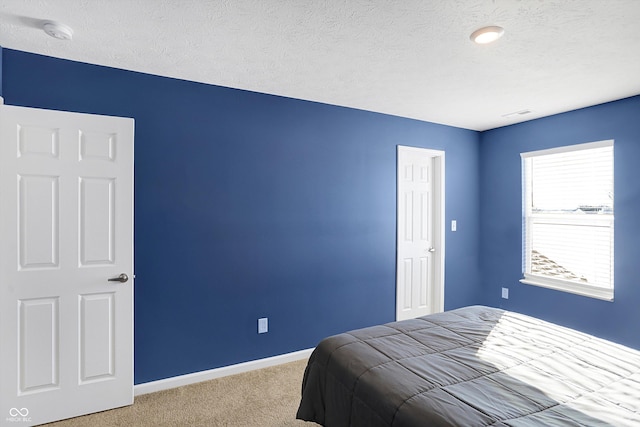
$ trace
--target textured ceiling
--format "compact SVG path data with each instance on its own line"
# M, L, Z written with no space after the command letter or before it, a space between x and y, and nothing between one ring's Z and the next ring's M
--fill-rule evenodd
M7 48L148 73L391 114L477 130L484 130L595 104L640 94L640 0L241 0L2 0L0 7L0 45ZM492 45L476 45L469 40L469 33L484 25L501 25L506 34ZM73 41L64 42L49 37L40 29L44 20L57 20L75 29ZM530 109L531 113L505 119L504 114Z

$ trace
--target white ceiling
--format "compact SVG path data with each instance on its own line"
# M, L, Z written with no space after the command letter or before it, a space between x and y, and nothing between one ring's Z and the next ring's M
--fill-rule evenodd
M640 94L640 0L165 0L2 0L0 7L0 45L7 48L148 73L379 112L477 130L484 130L634 95ZM492 45L476 45L468 39L471 32L484 25L501 25L506 34ZM74 40L66 42L50 38L41 29L43 20L55 20L74 28ZM504 114L530 109L532 113L505 119Z

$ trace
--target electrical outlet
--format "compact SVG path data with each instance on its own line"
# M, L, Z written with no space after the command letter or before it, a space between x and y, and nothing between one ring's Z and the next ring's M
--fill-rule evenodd
M258 321L258 333L260 334L269 332L268 331L268 318L259 318Z
M457 231L457 220L452 220L451 223L451 231L453 232Z
M509 289L504 287L502 289L502 298L505 299L509 299Z

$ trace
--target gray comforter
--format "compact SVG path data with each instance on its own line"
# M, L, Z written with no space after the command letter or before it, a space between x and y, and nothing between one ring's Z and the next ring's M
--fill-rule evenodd
M640 426L640 352L524 315L481 306L473 306L414 319L361 329L326 338L317 347L310 358L303 380L302 398L297 417L329 427L424 426Z

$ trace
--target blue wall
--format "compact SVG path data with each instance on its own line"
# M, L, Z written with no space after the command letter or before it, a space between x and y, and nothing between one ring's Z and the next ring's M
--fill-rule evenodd
M640 95L618 101L591 107L481 133L481 243L482 287L485 297L484 303L537 316L595 334L640 349L640 273L639 269L640 239L640 166ZM518 283L521 276L521 239L522 214L520 153L535 150L614 138L615 194L615 293L614 303ZM501 299L501 287L510 287L510 299Z
M141 383L308 348L327 335L395 319L396 151L397 144L446 150L446 220L457 219L459 231L446 233L446 309L479 302L479 134L473 131L339 107L195 83L40 56L4 48L3 53L4 96L6 104L131 117L136 118L135 175L135 383ZM270 333L257 335L257 318L269 316Z
M3 86L2 82L3 70L3 65L2 67L3 61L3 48L4 47L0 46L0 96L3 96L3 90L2 92Z

